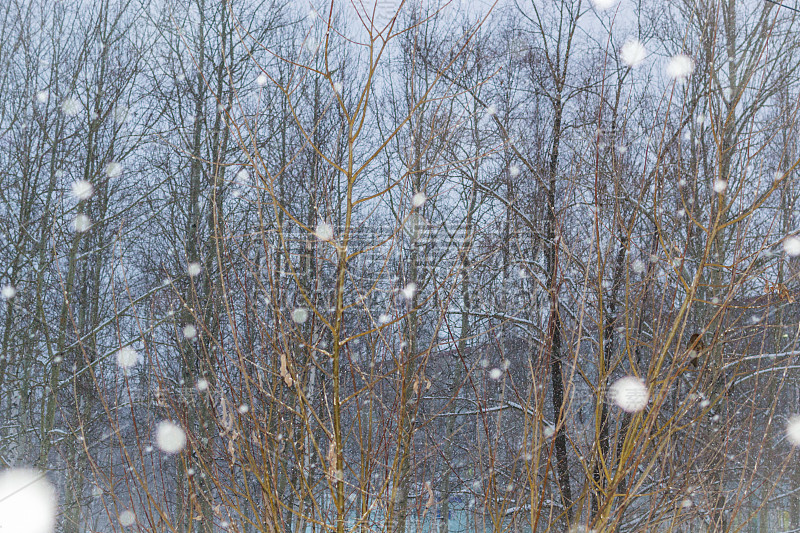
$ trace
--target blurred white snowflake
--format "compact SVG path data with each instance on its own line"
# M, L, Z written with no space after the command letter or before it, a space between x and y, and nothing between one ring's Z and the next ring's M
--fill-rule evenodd
M127 346L122 348L117 352L116 356L116 360L117 364L120 368L127 369L131 368L137 364L138 360L138 353L131 347Z
M681 82L686 81L693 72L694 70L694 60L690 57L684 54L675 54L670 60L667 66L667 74L669 77Z
M73 230L79 233L85 232L90 229L92 224L90 219L87 215L83 214L78 214L74 219L72 225Z
M124 527L128 527L134 525L136 521L136 516L132 511L128 510L123 510L119 515L118 519L120 524Z
M54 530L56 513L56 501L55 490L42 472L33 469L23 468L14 468L0 472L0 531L18 533L50 533Z
M649 392L647 386L641 379L634 376L626 376L616 381L609 389L609 399L619 407L625 411L631 413L643 410L646 406L649 400Z
M5 300L9 300L15 297L17 292L15 287L10 284L5 284L0 291L0 296Z
M609 9L615 5L619 0L591 0L594 7L598 10L603 11Z
M119 177L122 173L123 168L121 164L117 162L110 162L106 167L105 171L106 175L110 178L114 178Z
M625 64L629 67L634 68L638 67L642 63L646 57L646 50L643 44L637 39L630 39L621 48L620 53L620 57Z
M800 415L793 415L789 420L786 427L786 436L788 441L794 446L800 446Z
M161 421L156 428L156 443L160 450L169 454L174 454L179 452L185 447L187 439L184 430L178 425L170 421Z
M192 324L188 324L183 327L182 332L184 337L189 340L194 339L197 335L197 328Z
M783 244L783 249L786 254L791 257L795 257L800 256L800 237L794 236L789 236L784 239Z
M72 194L76 199L81 200L88 200L93 195L94 191L93 185L87 180L79 179L72 183L71 188Z
M291 315L292 321L298 324L302 324L306 322L308 318L308 311L306 308L298 307L293 310Z
M61 105L61 109L64 114L68 116L76 116L80 112L81 106L80 102L76 98L68 97L62 101Z
M333 238L333 229L331 225L326 222L320 222L317 226L315 232L316 237L322 241L331 241Z

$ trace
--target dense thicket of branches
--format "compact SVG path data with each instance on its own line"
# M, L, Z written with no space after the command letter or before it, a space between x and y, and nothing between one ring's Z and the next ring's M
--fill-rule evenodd
M332 2L317 5L267 0L8 0L0 5L0 286L0 469L36 467L57 487L59 531L246 532L343 531L800 531L800 476L792 446L800 443L798 349L800 230L798 12L773 2L725 0L646 1L530 0L477 8L424 1ZM643 382L649 400L633 397Z

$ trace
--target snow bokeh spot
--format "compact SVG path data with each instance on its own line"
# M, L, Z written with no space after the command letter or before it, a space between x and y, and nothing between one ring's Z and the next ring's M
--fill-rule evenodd
M131 368L137 364L138 360L138 353L132 348L128 346L122 348L117 352L116 356L116 360L117 364L120 368L127 369Z
M89 181L80 179L72 183L71 188L72 194L76 199L81 200L88 200L93 195L94 191L93 185Z
M647 52L643 44L638 39L633 39L626 42L621 48L620 53L620 57L627 66L631 68L636 68L644 61Z
M597 10L602 11L609 9L615 5L619 0L591 0L593 5Z
M72 225L73 230L79 233L87 232L91 227L91 219L87 215L83 214L78 214L74 219Z
M136 521L136 516L131 510L125 510L120 513L118 519L121 526L126 527L134 525Z
M5 300L9 300L15 297L17 292L15 287L10 284L5 284L0 291L0 296Z
M315 232L316 237L322 241L331 241L333 238L333 229L331 225L326 222L320 222L317 226Z
M304 308L300 307L293 310L291 315L292 321L298 324L302 324L306 322L308 318L308 310Z
M693 72L694 70L694 62L692 58L684 54L675 54L670 60L667 66L666 70L669 77L681 82L686 81Z
M61 105L61 109L64 114L68 116L76 116L80 112L81 106L80 102L76 98L68 97L62 101Z
M164 452L170 454L174 454L180 452L185 447L187 439L184 430L178 425L170 421L163 421L158 424L156 431L156 443L159 449Z
M107 165L105 171L106 175L110 178L114 178L119 177L122 173L123 168L121 164L117 162L112 162Z
M412 300L417 290L417 285L413 282L408 284L403 288L401 292L403 297L408 300Z
M183 327L182 331L183 335L186 339L194 339L197 335L197 331L196 327L192 324L188 324Z
M786 436L788 441L794 446L800 446L800 415L793 415L789 420L786 427Z
M649 398L649 392L646 385L641 379L634 376L627 376L616 381L609 389L609 397L613 403L625 411L631 413L643 410L647 405Z
M427 199L426 195L422 192L416 192L412 197L411 203L413 207L418 208L424 204Z
M187 271L188 275L193 278L199 275L201 271L201 266L199 262L192 262L188 264Z
M800 256L800 237L794 236L789 236L784 240L783 245L783 249L786 254L791 257L795 257Z
M125 123L128 119L130 115L129 108L123 105L115 106L114 113L114 120L117 125L121 125Z
M19 533L50 533L54 531L56 511L56 504L55 491L53 487L42 473L33 469L15 468L0 472L0 532Z

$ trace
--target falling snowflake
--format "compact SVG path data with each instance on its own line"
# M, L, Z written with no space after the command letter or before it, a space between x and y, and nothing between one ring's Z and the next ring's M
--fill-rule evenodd
M267 85L268 81L268 77L264 74L263 73L259 75L258 75L256 79L256 83L259 87L263 87Z
M724 193L728 186L728 181L721 179L717 179L714 183L713 188L715 192L719 194Z
M800 446L800 415L793 415L789 420L786 427L786 436L788 441L794 446Z
M49 92L45 90L41 90L36 93L36 99L38 103L43 104L47 102L49 98Z
M411 202L413 207L418 208L422 206L425 202L427 198L425 194L422 192L416 192L412 197L412 198Z
M503 375L503 371L499 368L493 368L489 373L489 377L494 380L499 380L502 376Z
M628 41L621 47L620 56L623 62L630 68L636 68L643 62L646 56L646 50L643 44L638 39L633 39Z
M83 214L79 214L73 219L72 227L76 232L80 233L88 231L91 227L91 219L87 215Z
M80 179L72 183L71 188L72 194L76 199L81 200L88 200L93 194L94 190L93 186L90 182L86 180Z
M123 168L121 164L117 162L110 162L106 167L105 171L106 175L110 178L115 178L120 176L122 172Z
M114 110L114 119L116 124L120 125L124 123L128 120L130 113L128 107L124 106L116 106Z
M199 378L201 379L198 379L195 386L198 391L201 392L208 390L209 386L209 382L205 379L203 378Z
M178 425L170 421L161 421L156 428L156 443L160 450L169 454L174 454L179 452L185 447L187 439L184 430Z
M5 284L0 291L0 295L4 300L9 300L15 297L17 292L15 287L9 284Z
M333 238L333 229L331 225L325 222L321 222L316 226L315 234L318 239L322 241L331 241Z
M592 3L596 9L601 11L609 9L615 5L619 0L592 0Z
M195 326L191 324L188 324L183 327L182 331L183 335L186 339L194 339L197 335L197 330Z
M643 410L647 405L649 398L649 393L646 384L639 378L632 376L628 376L620 379L613 384L609 389L609 398L619 407L627 412L637 412Z
M201 271L201 266L199 262L193 262L189 263L187 268L187 272L190 277L195 277L199 275Z
M123 510L119 515L118 519L120 524L124 527L132 526L136 521L135 515L132 511L128 510Z
M494 116L497 112L497 108L494 104L490 104L490 105L486 107L485 111L488 116Z
M56 501L54 488L42 473L36 470L23 468L16 468L0 472L0 531L18 533L50 533L55 530Z
M685 81L692 73L694 69L694 62L692 58L684 54L677 54L671 58L667 66L667 75L677 81Z
M512 177L516 177L520 175L521 171L519 166L517 165L511 165L509 168L509 175Z
M297 308L293 310L291 315L292 321L298 324L302 324L306 322L308 318L308 310L304 308Z
M413 282L406 285L402 290L402 295L405 299L410 300L413 298L417 290L417 285Z
M247 404L242 404L237 409L240 414L246 414L249 410L249 406L245 405Z
M304 46L306 51L313 55L319 50L320 42L313 36L309 35L305 41Z
M783 247L784 251L787 255L791 257L795 257L800 256L800 237L794 236L790 236L783 240Z
M333 88L335 92L341 94L341 93L343 89L343 85L342 83L337 81L333 84Z
M81 106L80 102L74 98L70 97L63 100L61 104L61 109L64 114L68 116L76 116L80 112Z
M249 171L244 168L239 170L236 174L235 179L238 184L243 185L241 184L246 184L249 180L250 176Z
M118 351L116 355L116 359L117 365L121 368L126 369L131 368L137 364L138 360L138 353L132 348L127 346L122 348Z

